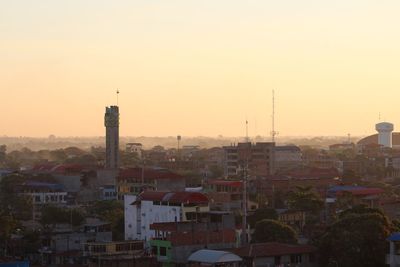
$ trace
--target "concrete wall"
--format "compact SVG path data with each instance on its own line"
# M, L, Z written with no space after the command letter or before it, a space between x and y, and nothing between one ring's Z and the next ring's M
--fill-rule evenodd
M141 240L148 241L155 236L155 231L150 229L150 225L154 223L166 222L170 222L181 221L182 215L182 208L178 206L174 206L154 205L152 201L142 201L140 205L132 205L130 204L136 200L136 196L125 195L124 201L125 211L125 240Z
M56 179L58 183L62 184L67 192L75 193L80 191L81 185L81 175L57 175L59 174L53 175L55 179Z

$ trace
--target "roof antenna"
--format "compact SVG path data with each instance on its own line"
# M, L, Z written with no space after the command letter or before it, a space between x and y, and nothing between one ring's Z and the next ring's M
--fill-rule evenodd
M248 121L246 117L246 141L247 143L250 142L248 132Z
M278 134L277 130L276 132L275 129L275 90L272 90L272 129L271 134L272 138L272 142L275 142L275 139Z
M119 96L120 92L119 89L117 89L116 93L117 103L117 107L119 104Z

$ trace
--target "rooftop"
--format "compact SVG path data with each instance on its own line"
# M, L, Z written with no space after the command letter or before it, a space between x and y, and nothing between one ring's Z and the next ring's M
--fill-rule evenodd
M199 250L191 255L188 259L189 262L195 262L211 264L222 263L237 262L241 262L242 260L240 257L230 252L223 251L209 250Z
M300 254L313 253L317 251L316 247L308 245L296 245L286 244L274 242L265 243L253 244L241 248L233 249L232 252L242 257L251 257L249 258L265 257L280 256L287 255Z
M178 174L165 169L157 168L159 169L151 168L145 168L144 170L141 168L126 168L128 169L124 169L120 170L119 176L118 179L123 180L128 179L126 180L133 179L141 179L142 177L146 180L169 179L184 179L184 177Z
M147 191L140 194L137 199L133 204L136 204L141 201L153 201L173 203L180 204L208 204L209 202L207 196L201 193L195 192L165 192L151 191Z

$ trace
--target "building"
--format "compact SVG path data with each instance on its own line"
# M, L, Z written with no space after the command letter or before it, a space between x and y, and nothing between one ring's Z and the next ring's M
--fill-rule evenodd
M85 261L82 252L82 245L91 242L112 242L112 236L111 227L110 223L98 221L94 221L84 225L79 231L73 231L70 227L62 228L59 227L55 229L50 233L43 233L41 238L42 248L39 249L42 259L42 263L44 266L68 264L83 264Z
M155 223L170 222L176 222L197 221L209 211L209 199L203 194L195 192L159 192L147 191L149 192L144 192L137 196L130 195L126 195L124 199L125 214L125 240L141 240L148 241L155 237L155 231L150 228L150 225Z
M380 188L374 188L359 186L334 186L327 191L327 196L326 203L334 203L338 206L342 205L346 205L345 209L350 207L349 206L365 205L371 208L378 208L381 206L380 201L381 197L385 191ZM336 207L340 209L342 207Z
M126 152L128 153L132 153L136 154L139 159L142 159L143 145L140 143L127 143L126 146Z
M105 164L106 169L118 169L119 165L119 106L111 106L106 108L105 116L106 138L106 166Z
M356 147L357 146L353 143L342 143L338 144L334 144L329 146L329 151L336 152L354 151L355 151Z
M394 124L386 122L384 122L376 124L376 129L378 132L378 134L371 135L364 138L358 141L357 145L359 150L363 151L366 146L371 145L378 145L381 147L391 148L395 149L399 149L400 147L400 132L393 132L394 128Z
M121 200L124 195L137 195L144 191L154 190L157 191L165 191L163 192L172 191L176 192L179 191L185 191L186 183L184 177L180 175L163 168L128 168L120 170L117 180L117 185L118 195Z
M269 200L273 201L272 205L276 207L274 202L278 196L296 190L297 187L306 187L310 186L316 190L321 196L325 196L327 189L338 184L339 182L339 174L336 168L332 168L328 169L324 168L307 168L296 169L286 173L285 175L275 175L266 179L258 179L249 181L249 193L258 194L268 197Z
M271 242L269 243L251 244L245 247L231 250L231 252L243 258L246 266L261 267L268 266L272 267L279 266L290 266L313 267L318 266L316 254L317 252L317 248L309 245L294 245Z
M221 251L204 249L194 252L188 259L189 265L187 266L194 267L201 267L205 266L216 267L237 267L241 266L242 259L238 256L230 252Z
M212 249L231 249L236 247L236 238L235 219L234 215L230 213L214 212L210 212L206 217L202 218L200 222L181 222L159 223L152 224L151 227L155 232L155 236L150 242L153 252L157 257L158 261L162 263L164 267L171 266L184 266L187 262L188 257L195 251L205 248Z
M229 211L242 211L243 197L243 181L223 180L208 180L205 189L210 200L210 207L212 210Z
M302 233L306 224L306 212L302 211L281 210L278 210L279 221L294 228L297 232Z
M288 145L284 146L276 146L275 149L275 167L276 171L283 170L294 168L301 166L303 162L302 159L302 154L301 150L298 146L292 145Z
M387 255L386 264L387 264L391 267L400 267L400 233L393 233L387 240L390 244L389 254Z
M155 257L151 255L145 250L143 241L124 241L120 242L92 242L83 244L83 254L85 261L89 267L105 266L114 267L156 267L160 265L158 265Z
M241 176L241 174L246 167L248 167L249 173L250 176L259 177L266 177L274 174L275 170L275 143L271 142L258 142L254 144L250 142L243 143L239 143L236 145L227 146L223 147L225 152L224 167L226 177L234 177Z

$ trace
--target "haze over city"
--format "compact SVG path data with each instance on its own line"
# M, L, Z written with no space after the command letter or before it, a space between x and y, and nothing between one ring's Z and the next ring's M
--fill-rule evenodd
M282 136L317 135L367 135L372 133L379 116L398 125L397 101L400 97L398 68L400 60L399 1L251 1L243 5L243 1L222 0L218 1L3 1L0 5L0 91L3 96L1 111L2 134L12 136L104 136L103 112L106 105L116 104L115 90L120 89L121 136L167 136L179 134L187 136L244 136L244 120L249 119L250 134L268 136L271 130L271 91L275 88L277 96L277 129Z

